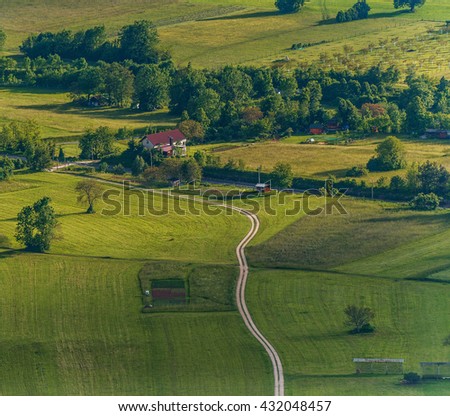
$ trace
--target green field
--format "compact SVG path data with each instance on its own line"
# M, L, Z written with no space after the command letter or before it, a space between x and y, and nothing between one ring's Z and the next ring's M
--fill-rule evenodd
M230 159L237 160L243 160L246 169L257 170L261 165L263 171L270 172L277 162L290 163L295 176L325 179L331 175L337 178L345 178L348 170L354 166L365 166L371 157L375 155L375 149L384 137L357 140L347 145L343 144L325 144L327 143L304 144L305 137L296 136L282 141L270 141L259 143L238 143L234 146L227 147L220 145L210 146L205 149L217 156L225 163ZM450 144L445 141L427 139L421 140L404 138L407 163L430 161L435 161L450 169ZM385 172L372 172L366 177L361 178L369 182L383 176L388 178L394 175L404 175L406 170ZM320 141L323 137L316 137Z
M412 65L420 72L436 77L450 74L446 56L450 53L448 35L439 35L450 4L450 0L428 0L425 6L413 14L395 10L391 0L371 1L372 13L371 19L336 25L324 17L333 18L339 9L351 7L355 0L329 0L324 2L328 11L323 11L322 2L307 2L300 13L292 15L281 15L276 12L273 0L247 1L224 0L220 1L153 0L125 1L113 0L79 1L71 0L64 2L53 0L16 1L6 0L0 2L0 25L7 34L6 54L17 55L20 43L31 33L60 30L66 28L73 30L104 24L110 36L115 36L121 27L138 19L151 19L158 25L162 45L171 51L175 65L185 65L190 62L197 67L216 67L229 64L264 65L282 65L289 71L302 63L316 62L321 66L337 68L360 68L383 62L394 64L403 70ZM165 112L139 113L126 109L84 109L71 106L68 94L59 91L16 88L2 88L0 92L0 124L13 120L35 119L42 125L44 137L67 137L70 142L88 128L106 125L116 129L124 126L143 130L148 126L173 126L178 121ZM289 49L293 43L321 43L298 51ZM354 47L352 52L344 54L344 45ZM383 39L388 41L386 45L379 44Z
M450 247L448 210L432 214L418 214L368 202L348 200L343 202L349 213L348 217L302 218L269 240L251 247L249 259L253 265L248 293L249 307L254 313L255 320L280 354L286 373L287 394L335 395L448 395L449 382L428 383L412 388L400 385L401 376L356 376L352 358L405 358L405 371L420 372L419 361L449 361L450 350L441 343L449 331L448 318L450 311L450 267L447 254ZM344 325L344 308L350 304L361 304L371 307L376 315L374 322L376 330L372 335L349 335Z
M172 53L177 63L191 63L202 66L215 66L233 63L268 63L288 55L295 62L310 61L312 56L318 58L321 53L331 54L341 52L344 44L351 42L355 49L353 58L362 65L391 56L395 57L402 42L418 46L420 55L427 64L422 70L437 75L449 72L448 66L444 58L449 49L444 39L434 41L426 37L427 29L438 26L448 18L449 0L428 0L426 6L413 14L395 10L391 0L371 0L371 18L366 21L335 25L330 23L339 9L347 9L353 4L354 0L330 0L323 2L306 2L303 10L298 14L283 16L277 13L273 0L223 0L219 1L207 0L141 0L137 1L97 0L93 2L69 0L63 3L53 0L43 2L38 0L32 2L5 0L0 3L0 25L8 34L7 50L11 53L15 53L20 42L31 33L66 28L75 30L99 24L105 24L111 36L115 35L120 27L137 19L151 19L158 25L162 42ZM378 47L370 53L369 61L365 52L362 57L360 51L372 43L378 44L379 39L399 37L399 45L390 49ZM288 51L292 43L325 42L302 51ZM417 54L412 52L410 62L417 60Z
M0 88L0 110L1 114L0 125L15 120L23 121L28 120L35 120L41 128L43 137L65 138L69 141L78 138L86 129L107 126L116 130L125 126L131 129L139 129L144 130L148 126L173 126L177 121L165 111L158 111L150 113L135 112L129 109L107 108L84 108L71 105L69 95L64 92L34 88Z
M214 263L217 276L221 276L220 267L232 272L227 283L217 281L212 288L223 287L224 297L234 290L234 248L248 226L245 219L238 215L218 215L213 217L189 215L184 218L176 215L139 217L135 215L110 217L83 214L84 208L77 205L73 188L78 178L69 175L43 173L23 176L0 184L1 219L0 286L3 295L0 301L2 322L0 348L0 395L172 395L215 394L246 395L271 394L272 385L270 364L261 347L247 332L232 300L228 307L214 307L214 301L220 302L213 293L206 309L214 312L160 313L142 314L142 289L139 283L139 274L144 265L155 259L176 263L180 261ZM12 242L16 215L22 206L44 195L52 196L60 224L59 237L48 255L27 254ZM191 284L193 292L203 297L210 283L203 273L197 273ZM248 383L244 374L260 382ZM132 198L132 208L136 210L137 202Z
M77 202L74 188L80 176L61 173L21 173L0 185L0 395L269 395L273 393L273 371L265 351L249 333L236 309L234 294L237 275L236 247L249 229L248 219L234 211L216 208L216 215L205 215L203 201L167 198L158 193L121 191L117 185L103 183L102 187L120 192L114 200L127 199L116 215L101 215L112 206L99 202L96 215L87 215ZM411 212L403 205L346 198L343 203L349 214L311 217L303 213L304 195L252 199L235 203L257 214L262 226L247 250L250 267L247 302L255 322L280 355L285 371L286 395L449 395L450 382L429 382L414 386L400 385L401 376L357 376L351 359L355 357L405 358L405 371L420 371L419 361L450 361L450 348L441 342L450 332L450 213L447 208L431 213ZM146 18L156 22L163 47L169 49L176 65L215 68L226 64L273 65L291 70L306 62L337 68L361 68L381 61L398 65L403 70L414 64L418 72L437 77L449 74L450 36L438 33L449 16L450 0L430 0L414 14L394 10L391 0L371 0L371 19L336 25L330 22L338 10L350 7L356 0L307 1L300 14L280 16L271 0L67 0L0 0L0 26L8 35L5 54L17 57L19 44L31 33L67 29L76 30L104 23L112 39L122 26ZM145 114L127 109L74 107L65 91L6 87L0 89L0 126L13 120L36 119L45 138L57 138L68 158L79 156L77 141L84 130L104 125L117 129L125 126L143 133L148 126L171 127L180 121L163 110ZM213 152L223 161L243 159L247 168L270 172L277 161L290 163L296 176L324 179L331 175L344 179L349 168L367 163L382 137L364 139L347 144L301 144L308 136L295 136L280 142L217 144L190 147L190 155L198 148ZM59 224L51 249L47 254L30 254L14 241L17 212L43 196L51 196ZM408 162L436 161L450 170L450 147L445 142L404 139ZM345 306L362 303L374 309L376 332L365 335L349 335L343 323ZM153 299L143 294L159 281L168 286L175 280L186 288L187 303L144 308ZM363 180L370 182L404 172L372 173ZM300 51L290 50L293 43L316 43ZM152 196L152 206L164 215L143 212ZM311 208L325 205L324 198L314 198ZM351 45L353 50L343 57L344 45ZM285 213L294 207L301 207L292 216Z
M0 220L0 288L4 294L0 302L3 325L0 346L1 394L137 395L226 394L258 395L272 393L272 370L264 351L245 329L234 303L234 283L237 273L233 250L249 225L239 214L211 216L197 215L137 216L137 197L132 199L130 216L86 215L77 203L73 189L78 177L66 174L42 173L18 176L0 186L0 202L3 209ZM441 342L448 332L450 266L447 254L450 248L447 210L426 214L413 213L393 204L382 204L351 199L343 201L350 216L308 217L301 211L290 217L282 211L302 202L302 195L293 195L280 202L276 197L253 200L260 208L261 232L248 251L252 266L247 294L250 309L257 324L279 352L285 369L287 394L448 395L448 383L430 382L414 387L401 386L399 376L355 376L351 358L377 356L406 359L405 371L419 371L418 361L448 360L450 352ZM25 253L13 241L15 216L21 207L43 195L51 195L59 218L58 238L49 253L44 255ZM152 287L152 280L186 279L191 304L142 311L147 300L143 292ZM348 334L343 324L343 309L349 303L365 303L376 312L374 334L358 336ZM315 199L315 206L324 204L324 199ZM269 198L273 214L267 210ZM259 382L248 383L248 377Z

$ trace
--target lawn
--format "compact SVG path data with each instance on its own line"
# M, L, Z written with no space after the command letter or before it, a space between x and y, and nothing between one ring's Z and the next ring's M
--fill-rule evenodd
M0 312L2 320L0 348L0 395L269 395L273 389L270 363L261 346L248 333L234 305L234 288L237 271L234 249L249 227L246 218L238 214L208 216L204 214L175 214L172 207L165 216L137 215L138 198L134 195L129 205L131 215L101 216L102 203L95 215L85 215L83 207L77 205L74 187L79 178L68 174L41 173L16 176L13 180L0 183L0 203L3 209L0 220L0 289L3 294L0 300ZM16 214L23 205L31 203L43 195L52 197L59 223L58 237L48 254L31 254L19 249L13 238ZM147 279L167 277L161 268L163 263L179 277L188 279L192 305L182 313L160 310L143 314L143 293ZM161 196L155 196L156 205L162 202ZM198 209L203 205L199 202L191 205ZM249 384L247 377L258 382ZM180 209L189 204L182 201Z
M252 266L247 294L248 302L256 323L278 351L285 369L287 395L447 395L449 387L448 383L427 383L411 388L400 385L401 376L356 376L352 358L405 358L405 371L420 372L420 361L449 361L450 350L441 343L448 334L448 317L450 313L450 267L447 254L449 250L449 211L444 210L433 213L420 213L409 211L397 204L380 203L346 198L342 203L349 215L302 216L275 235L250 247L248 251L249 262ZM344 308L350 304L370 306L375 313L374 325L377 329L373 334L349 335L344 324Z
M73 175L42 173L38 174L17 176L9 183L1 183L0 188L5 185L8 190L13 182L20 182L19 188L28 187L15 192L0 192L0 203L3 208L0 217L0 233L9 237L14 248L20 248L13 240L16 215L24 205L30 204L43 196L51 196L59 220L58 237L52 246L51 253L89 256L94 258L107 257L126 259L158 259L192 261L212 263L233 263L235 259L235 248L248 227L247 219L238 213L220 214L224 211L216 208L216 215L207 215L202 212L202 204L163 198L155 193L152 200L145 191L139 195L126 192L126 198L121 192L116 196L111 196L110 200L122 203L122 211L115 215L102 215L102 209L112 212L112 202L102 202L98 204L97 213L93 215L84 214L85 208L77 204L77 196L74 190L75 185L80 179ZM119 193L119 188L113 188ZM111 186L105 185L105 189Z
M420 372L419 361L448 361L450 354L449 348L442 345L442 341L448 334L448 317L450 313L450 289L448 285L369 277L331 272L308 272L297 270L259 270L253 269L248 289L248 303L257 324L279 352L286 375L286 393L294 395L340 395L377 395L448 394L448 386L434 389L425 387L416 389L400 388L399 382L401 377L357 377L352 358L405 358L405 371ZM343 309L350 304L363 304L372 308L376 315L374 322L376 333L365 335L349 335L343 323L344 319Z
M142 262L106 260L50 255L36 255L21 253L3 253L0 265L0 310L2 319L0 349L0 395L9 395L249 395L270 394L272 387L270 364L258 343L248 333L237 312L172 314L142 314L138 278ZM258 382L249 384L247 377Z

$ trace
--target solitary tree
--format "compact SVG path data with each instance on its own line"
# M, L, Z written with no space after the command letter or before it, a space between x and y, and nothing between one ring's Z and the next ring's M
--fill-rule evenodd
M344 312L346 316L345 325L353 328L352 332L356 333L365 332L363 331L369 329L374 330L370 325L370 321L374 318L375 314L370 308L361 306L361 307L354 305L350 305L345 308Z
M88 205L88 209L87 209L86 213L91 214L95 212L94 208L94 204L96 200L97 200L101 197L103 190L99 183L94 180L90 179L88 180L84 180L77 183L75 189L78 194L77 201L80 203Z
M64 162L65 160L65 155L64 151L62 147L59 148L58 161L60 162Z
M420 7L424 5L426 1L427 0L394 0L394 6L396 9L405 7L409 7L411 12L414 12L416 7Z
M294 13L299 11L300 9L304 4L304 0L276 0L275 5L280 11L282 13Z
M370 160L367 165L368 169L372 171L385 171L401 169L406 167L405 151L404 146L399 139L391 135L378 145L376 149L376 153L377 155Z
M57 224L56 216L53 208L50 204L51 200L49 197L43 197L32 205L24 207L19 213L17 219L18 220L17 224L15 237L18 242L24 244L28 250L33 251L42 252L47 251L50 247L50 243L54 236L54 230Z
M292 187L293 178L293 174L292 169L290 164L280 162L275 165L274 169L271 173L272 182L275 186L283 189Z

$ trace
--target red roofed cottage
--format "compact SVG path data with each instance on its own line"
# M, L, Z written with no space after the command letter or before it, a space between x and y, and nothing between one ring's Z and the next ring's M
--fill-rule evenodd
M141 140L141 144L148 149L157 149L161 150L164 155L169 156L177 155L180 156L186 156L186 143L187 139L181 131L177 129L161 132L147 135Z

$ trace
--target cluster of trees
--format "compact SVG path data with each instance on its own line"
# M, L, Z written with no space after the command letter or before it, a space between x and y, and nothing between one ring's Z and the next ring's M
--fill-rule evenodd
M183 182L188 183L195 181L200 181L202 177L202 168L195 158L188 158L184 159L176 158L166 158L157 166L149 167L144 171L143 176L145 180L152 184L159 183L167 184L168 183L179 180Z
M295 13L299 11L304 4L304 0L275 0L275 5L281 13Z
M411 12L414 12L416 7L420 7L424 5L426 1L427 0L394 0L394 6L396 9L400 8L409 7Z
M336 20L339 23L347 22L355 20L366 19L368 18L371 7L367 4L366 0L358 0L352 7L345 11L341 10L337 13Z
M166 60L169 56L167 52L159 50L159 39L156 27L151 21L141 20L121 28L117 38L112 40L107 40L107 34L104 26L98 26L74 33L69 30L64 30L55 33L47 32L31 35L23 41L20 50L27 56L31 58L41 57L46 58L52 55L57 55L65 59L74 59L83 58L89 61L97 61L116 62L126 60L131 60L137 63L157 63L161 60Z
M422 75L418 76L411 70L404 79L407 89L398 88L399 81L403 81L400 71L393 66L378 65L366 70L329 70L317 65L302 66L291 72L276 68L233 67L229 66L218 69L195 69L189 66L177 68L169 61L153 64L138 64L132 61L115 62L111 63L99 62L90 66L83 57L67 63L55 54L45 58L25 59L21 67L11 58L0 59L0 76L3 80L41 86L64 88L72 92L75 99L88 104L94 95L108 105L125 107L132 105L135 110L150 111L169 106L171 113L181 118L185 129L193 138L201 140L226 140L270 137L288 135L295 131L306 130L311 123L324 123L333 118L352 131L393 133L408 132L423 132L427 127L450 128L450 82L444 77L438 82Z
M20 122L15 121L4 125L0 131L0 150L13 153L21 153L25 156L27 165L30 169L38 171L43 170L51 166L52 160L54 157L56 148L54 142L41 139L40 127L33 121Z
M6 157L0 157L0 181L7 180L13 175L13 172L15 168L15 166L13 162L10 158Z

